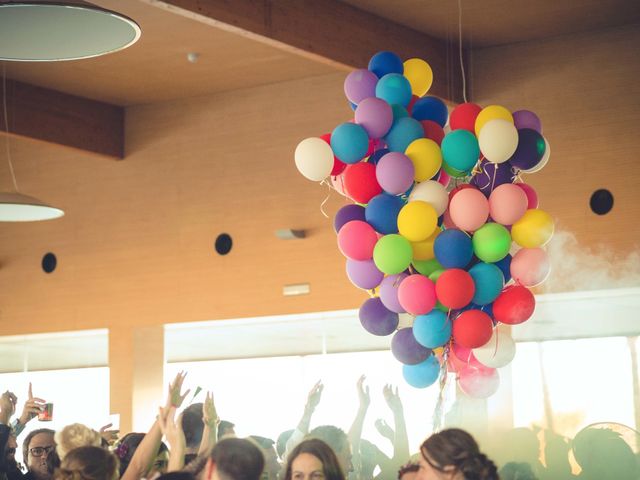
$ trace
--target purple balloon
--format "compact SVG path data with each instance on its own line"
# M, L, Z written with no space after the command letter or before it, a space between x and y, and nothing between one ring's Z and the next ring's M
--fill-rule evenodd
M417 342L413 334L413 329L410 327L398 330L392 339L391 346L392 353L397 360L406 365L414 365L423 362L432 352L432 350L421 345Z
M415 168L411 159L404 154L399 152L391 152L386 154L381 158L376 166L376 177L379 184L385 192L394 195L399 195L404 193L413 185L415 174Z
M484 160L483 159L479 165L481 172L474 175L471 180L470 183L478 188L488 198L492 191L500 185L507 183L513 183L515 176L514 169L508 161L497 164Z
M515 167L525 171L533 168L540 163L545 151L545 140L539 132L533 129L528 128L518 129L518 144L515 152L508 161Z
M513 118L515 127L519 130L524 128L533 129L542 135L542 129L541 122L538 116L534 113L530 111L526 110L520 110L513 113Z
M363 127L367 132L370 138L378 139L384 136L389 130L393 122L393 112L391 106L385 101L378 98L370 97L362 100L358 105L355 112L355 122Z
M372 289L378 286L384 278L384 274L376 268L373 259L361 261L351 259L347 259L346 266L347 275L350 280L356 287L368 290Z
M371 97L375 97L375 91L378 80L378 77L372 72L366 69L360 69L351 72L346 78L344 84L344 91L348 100L356 105L366 98Z
M367 299L360 308L359 313L360 322L366 331L374 335L383 336L389 335L395 331L399 322L399 318L397 313L392 312L385 308L378 297Z
M390 275L384 278L381 283L379 295L382 302L386 308L393 312L400 313L405 313L405 311L400 304L398 298L398 289L400 284L408 275L404 273L394 275Z
M342 227L342 226L352 220L357 220L366 221L365 216L365 208L359 205L353 204L348 204L339 209L335 216L334 221L334 229L337 234Z

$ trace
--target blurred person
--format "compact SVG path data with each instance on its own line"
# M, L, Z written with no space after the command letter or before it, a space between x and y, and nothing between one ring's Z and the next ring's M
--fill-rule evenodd
M345 474L339 461L333 449L325 442L317 438L312 438L304 440L300 443L290 452L287 466L285 471L284 480L345 480Z
M218 427L217 439L219 440L226 437L233 437L236 435L235 428L235 424L229 421L225 420L220 420Z
M62 462L68 452L76 448L84 446L95 446L100 447L102 444L102 438L100 434L94 430L80 423L76 423L66 426L61 430L55 433L54 438L56 445L56 450Z
M418 473L420 467L418 463L408 463L399 468L397 476L397 480L416 480Z
M393 414L394 422L394 428L391 428L384 420L380 419L376 420L375 426L379 433L390 441L393 447L393 455L390 459L385 455L380 452L385 457L379 456L381 469L380 478L387 479L395 478L395 473L409 457L409 445L408 436L402 403L396 386L395 391L391 385L387 384L383 388L383 396L387 405Z
M343 472L347 475L353 471L351 444L347 435L343 430L335 426L329 425L323 425L315 428L308 434L307 439L320 439L332 449L336 456Z
M56 446L54 438L55 433L52 429L42 428L31 431L24 439L22 447L23 453L23 459L27 469L26 477L30 480L51 480L55 469L59 464L59 458L55 450Z
M277 480L277 477L280 470L280 465L275 447L275 443L272 439L260 436L252 435L247 437L256 442L256 444L260 447L265 459L265 464L262 479L265 480Z
M96 446L83 446L71 450L67 453L59 468L55 471L54 480L117 480L119 475L118 461L115 455L102 447Z
M607 428L586 428L577 433L572 443L572 447L575 459L582 471L577 478L588 480L604 479L629 480L637 480L640 472L635 455L631 448L619 433Z
M531 466L527 463L507 462L499 471L500 480L538 480Z
M183 412L181 418L182 431L184 432L186 451L185 449L185 465L196 457L201 443L204 429L203 414L204 403L194 403L186 408Z
M203 480L259 480L263 471L265 464L264 457L259 447L253 442L249 440L230 437L219 441L212 450L205 466Z

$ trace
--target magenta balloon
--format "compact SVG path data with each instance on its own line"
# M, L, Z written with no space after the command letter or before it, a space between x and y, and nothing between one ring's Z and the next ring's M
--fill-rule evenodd
M384 191L393 195L399 195L404 193L413 185L415 174L415 168L411 159L404 154L399 152L391 152L384 155L379 161L376 167L376 179Z
M533 112L526 110L520 110L513 113L514 126L518 129L522 129L526 128L535 130L542 135L542 129L541 122L538 116Z
M358 220L352 220L343 225L338 234L338 246L343 255L354 260L368 260L373 258L373 250L378 239L375 230L368 223Z
M528 205L527 209L534 209L538 208L538 197L536 191L529 184L518 182L513 184L522 189L525 193L527 197Z
M435 283L428 278L420 274L413 274L405 278L401 283L398 290L398 299L402 307L409 313L416 315L421 315L429 313L436 305L436 298Z
M360 69L351 72L346 78L344 84L344 91L348 100L356 105L366 98L375 97L375 91L378 80L378 77L372 72L366 69Z
M386 308L393 312L399 313L403 313L405 312L398 299L398 289L401 283L408 275L404 273L394 275L390 275L384 278L381 283L379 295L382 302Z
M355 122L363 127L366 131L370 138L378 139L384 136L389 130L393 122L393 112L391 106L385 101L381 99L373 97L369 97L362 100L358 105L355 111Z
M367 290L373 289L379 285L384 278L384 274L377 269L373 260L368 260L360 261L347 258L346 271L349 279L356 287Z

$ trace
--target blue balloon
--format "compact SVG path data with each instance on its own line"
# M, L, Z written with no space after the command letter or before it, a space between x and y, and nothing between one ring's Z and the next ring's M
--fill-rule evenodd
M404 70L404 66L402 60L395 53L387 51L382 51L373 55L369 62L368 69L380 78L389 73L394 73L403 74Z
M435 309L426 314L416 316L413 326L413 333L417 342L426 347L431 349L439 347L447 343L451 336L452 326L452 322L448 319L446 314L438 309Z
M434 249L435 257L442 266L446 268L463 268L467 266L472 258L473 254L472 240L467 234L457 229L447 229L439 234L434 242Z
M368 159L367 162L376 165L382 157L383 156L387 153L389 153L389 149L383 148L378 150L374 151Z
M476 164L480 156L480 152L478 140L474 134L464 129L459 129L448 133L443 139L441 146L442 156L447 165L457 170L464 171L471 170Z
M367 154L369 143L369 138L364 128L357 124L347 122L336 127L331 134L331 147L336 157L345 163L352 164L359 162Z
M440 372L440 363L434 355L430 355L427 359L420 363L415 365L403 365L402 371L404 379L406 380L408 384L416 388L425 388L435 383L439 376Z
M397 119L399 120L394 123L384 139L389 150L393 152L400 152L404 153L409 144L415 140L424 137L424 130L421 124L416 120L410 117Z
M401 74L395 73L391 73L381 77L376 86L376 90L375 91L376 97L384 100L391 105L398 104L404 107L408 106L411 100L412 92L410 82Z
M484 305L492 303L498 297L504 286L504 277L502 271L495 264L480 262L469 269L469 273L474 281L475 287L475 291L472 302L478 305Z
M406 203L402 198L385 193L381 193L370 200L365 209L365 219L378 233L387 234L398 233L397 218L400 211Z
M443 129L447 122L448 116L448 110L446 104L438 98L433 96L428 96L418 99L414 104L412 110L412 116L417 120L430 120L438 123Z
M394 123L398 121L398 120L402 118L409 117L409 114L406 108L401 105L397 104L391 104L392 111L393 115L393 121Z
M509 282L511 279L510 266L512 258L511 254L506 254L508 255L499 261L494 263L503 273L505 283Z
M353 102L348 102L351 109L354 111L357 109L357 104L351 103Z

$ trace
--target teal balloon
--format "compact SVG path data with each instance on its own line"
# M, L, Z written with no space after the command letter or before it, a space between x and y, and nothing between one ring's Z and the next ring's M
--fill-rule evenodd
M368 150L369 144L369 138L365 129L358 124L346 122L340 125L335 128L331 135L330 145L336 157L343 162L349 164L353 164L358 162L364 158Z
M391 104L392 111L393 117L393 121L394 123L398 121L399 119L409 117L409 114L405 107L401 105L397 104Z
M424 137L424 130L420 122L410 117L397 119L394 123L384 139L388 149L393 152L400 152L404 153L409 144L415 140Z
M376 85L375 93L377 98L383 99L390 104L398 104L407 107L411 101L412 95L411 85L410 84L406 77L398 73L389 73L380 78Z
M480 262L469 269L469 273L474 281L475 287L475 293L473 297L472 302L478 305L486 305L491 303L496 299L503 289L505 281L504 276L500 268L493 264Z
M468 171L472 169L479 159L480 153L479 144L475 135L467 130L463 129L458 129L447 134L442 141L441 148L443 160L450 167L459 171Z
M448 319L446 314L440 310L435 309L426 314L416 316L413 326L413 333L417 342L425 347L433 349L441 346L447 343L451 336L452 326L452 322Z
M440 364L435 356L432 354L424 361L415 365L403 365L402 370L403 376L408 384L416 388L425 388L435 383L439 376L440 372Z

